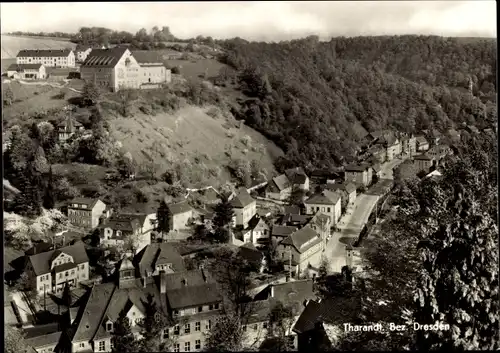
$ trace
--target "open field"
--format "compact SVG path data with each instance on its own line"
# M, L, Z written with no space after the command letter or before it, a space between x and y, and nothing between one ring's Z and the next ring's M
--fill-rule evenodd
M218 75L221 68L225 66L225 64L223 64L214 59L200 59L192 61L186 60L169 60L165 62L171 67L178 67L180 70L180 74L187 78L196 78L200 75L204 75L206 73L208 77L213 77Z
M213 176L211 185L216 185L229 179L229 173L225 170L221 170L221 166L227 166L231 158L240 158L260 160L262 168L269 173L274 171L273 160L283 153L280 149L256 131L244 125L240 129L234 119L221 117L214 118L206 114L207 108L187 106L172 114L163 113L155 116L149 116L139 112L130 118L118 117L110 121L112 136L123 143L123 147L129 150L133 156L139 163L150 160L160 164L166 169L171 161L188 159L194 165L203 166L207 171L212 168L219 170L220 176ZM250 138L247 146L241 141L246 135Z
M15 58L18 52L23 49L59 49L70 48L74 49L76 46L76 44L67 41L50 39L41 37L40 38L32 37L20 37L16 36L2 35L1 46L1 59Z
M68 105L67 99L79 96L79 94L64 87L62 88L57 88L47 85L32 84L28 85L14 81L10 81L9 83L2 82L2 89L5 89L6 85L10 87L14 95L14 102L12 105L3 107L3 116L4 124L11 126L12 124L16 124L16 120L20 118L24 115L31 115L40 112L47 111L51 109L58 109ZM66 95L64 99L56 99L53 97L64 91ZM75 83L70 86L81 87L82 85L78 83Z

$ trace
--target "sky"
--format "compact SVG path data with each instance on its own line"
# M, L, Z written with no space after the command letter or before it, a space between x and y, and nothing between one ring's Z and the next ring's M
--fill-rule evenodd
M427 35L496 37L496 5L494 0L471 0L467 1L347 1L261 2L174 2L84 3L1 3L0 8L1 33L16 31L30 31L34 32L47 31L76 32L81 27L99 26L117 30L124 30L134 33L143 27L149 30L154 26L169 26L172 33L179 38L190 38L200 35L223 39L239 36L248 40L269 41L287 40L314 34L324 39L334 36L422 34Z

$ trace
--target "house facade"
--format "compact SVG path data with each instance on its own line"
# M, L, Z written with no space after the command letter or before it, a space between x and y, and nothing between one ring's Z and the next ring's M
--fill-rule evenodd
M64 120L58 124L57 128L58 136L59 141L63 142L69 139L75 133L79 131L84 131L84 126L80 123L74 119L69 116Z
M416 138L416 150L419 152L423 152L427 151L430 147L429 142L423 136L419 136L417 137Z
M106 247L116 246L121 247L129 247L136 253L140 252L145 247L151 244L151 227L147 228L147 222L145 222L147 215L143 214L119 214L113 216L107 220L98 227L100 231L100 244Z
M160 275L162 273L168 273L181 272L186 270L183 258L175 247L171 243L165 242L160 243L153 243L147 246L138 253L134 258L134 263L136 263L136 268L138 273L138 277L142 278L143 281L147 281L147 279Z
M87 58L82 64L80 68L81 78L87 82L95 82L97 86L108 89L115 92L121 89L139 89L141 85L141 80L140 76L141 70L140 66L127 48L116 47L112 49L96 49L91 51Z
M332 225L337 224L341 216L341 195L336 192L332 192L328 190L324 190L321 194L316 194L312 196L304 202L307 214L312 215L319 211L328 216L331 220Z
M28 80L34 80L45 79L47 78L47 74L45 66L41 64L13 64L8 67L7 72L7 76L10 78Z
M394 139L387 143L387 161L391 161L392 160L401 154L401 145L399 139L395 138Z
M286 271L289 271L296 276L302 274L304 270L307 270L311 257L324 249L324 243L319 234L310 227L306 226L294 232L288 237L278 244L277 249L278 256L283 263Z
M365 187L369 186L373 178L372 174L373 172L371 167L367 164L352 164L345 167L345 182L351 182L355 184L365 186Z
M288 178L285 174L281 174L280 176L274 177L268 185L266 191L266 198L278 200L285 200L290 197L292 190L292 184Z
M73 245L65 247L55 250L51 250L27 256L27 261L25 271L33 286L39 294L48 293L62 293L66 284L71 288L76 288L81 281L87 281L89 278L89 260L83 242L79 241Z
M248 228L243 230L242 233L243 237L242 241L245 243L251 243L254 245L259 245L269 241L270 235L270 229L268 225L263 218L256 214L249 222Z
M237 227L239 226L244 228L247 228L250 221L255 215L257 211L256 208L256 200L253 199L245 188L241 188L236 195L232 198L230 202L234 212L234 216L233 225Z
M168 205L171 214L170 221L170 230L173 231L183 230L188 228L190 220L192 220L194 215L193 210L189 204L185 201L177 203Z
M75 226L87 229L92 229L96 228L99 224L100 217L101 217L106 209L106 204L99 199L81 198L76 198L69 202L68 207L68 218L69 222Z
M327 184L326 189L333 192L340 192L341 196L342 212L344 212L347 207L353 206L357 195L356 186L352 183L335 183L333 184Z
M310 186L310 182L309 178L305 172L301 167L295 167L297 168L293 168L286 170L285 169L285 174L289 180L292 186L292 187L296 187L302 190L307 191L309 190Z
M177 322L175 326L164 330L163 337L165 339L175 338L173 350L175 352L201 351L205 345L206 335L215 323L215 320L220 316L222 308L222 296L214 279L206 272L202 270L194 270L176 273L165 274L161 276L160 292L167 297L167 309L169 313Z
M412 134L408 134L410 135L404 135L401 139L401 151L403 154L407 154L411 156L415 155L417 151L416 146L416 139L414 135Z
M156 88L164 84L170 83L172 78L170 69L166 68L163 59L159 53L152 51L133 51L132 54L140 66L141 70L139 75L141 84L141 88Z
M423 155L416 156L414 159L415 166L417 167L418 172L423 171L427 172L428 173L430 169L433 165L435 161L432 157L426 154L421 154Z
M41 64L46 67L75 67L75 55L73 51L68 49L36 49L32 50L23 50L19 51L16 57L16 64Z

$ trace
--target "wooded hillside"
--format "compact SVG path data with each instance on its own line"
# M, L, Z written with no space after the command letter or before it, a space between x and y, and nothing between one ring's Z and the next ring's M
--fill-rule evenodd
M286 153L283 165L299 165L319 168L336 166L353 159L359 143L367 131L392 128L407 132L417 132L423 129L435 128L441 131L465 123L475 125L480 129L491 126L496 120L496 42L492 39L445 38L430 36L408 36L335 38L328 42L319 42L317 37L312 36L305 39L278 43L266 43L248 42L239 38L223 42L226 53L220 60L236 69L235 77L239 87L251 98L242 105L241 114L248 124L274 140ZM472 94L468 89L472 81Z

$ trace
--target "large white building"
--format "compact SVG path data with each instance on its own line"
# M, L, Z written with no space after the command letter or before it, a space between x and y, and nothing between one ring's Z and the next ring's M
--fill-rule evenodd
M26 50L22 50L17 54L16 59L16 64L41 64L47 67L75 67L75 55L73 51L69 49L28 49Z
M92 50L80 68L81 78L86 81L93 81L99 86L108 88L113 91L117 91L120 89L131 89L156 88L171 81L171 71L165 67L158 55L153 52L146 52L140 51L132 53L128 48L122 47L116 47L111 49L96 49Z

